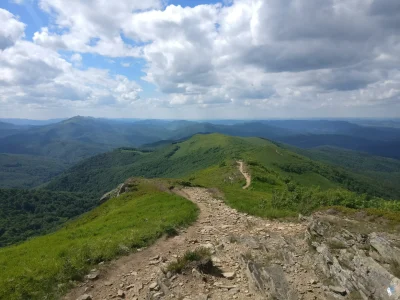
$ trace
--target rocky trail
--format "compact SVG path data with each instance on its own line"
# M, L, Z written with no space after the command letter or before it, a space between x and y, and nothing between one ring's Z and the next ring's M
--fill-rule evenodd
M320 219L305 220L295 223L266 220L241 213L225 205L223 201L215 198L211 190L189 187L176 192L197 204L200 209L199 218L194 224L174 237L161 239L150 247L100 266L89 274L88 279L65 296L65 300L88 299L98 300L109 299L178 299L182 300L235 299L344 299L349 296L354 285L361 284L366 285L363 298L350 299L400 299L395 297L385 298L385 293L381 292L377 298L371 297L376 294L377 287L372 284L376 278L369 276L366 269L359 280L346 269L341 269L337 257L337 253L327 247L322 240L326 229ZM178 275L165 271L168 265L189 250L193 250L200 247L208 248L212 254L212 262L219 270L219 274L202 274L196 268ZM380 289L386 292L386 288L395 277L385 271L383 266L374 276L381 276ZM352 268L350 260L355 257L348 245L348 267ZM251 178L245 175L242 162L239 166L247 181ZM389 245L384 251L389 251ZM363 263L360 258L357 263ZM396 256L397 252L391 254Z

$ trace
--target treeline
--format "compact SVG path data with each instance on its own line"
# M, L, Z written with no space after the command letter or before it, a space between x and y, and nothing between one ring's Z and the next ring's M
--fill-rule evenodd
M93 157L75 166L48 184L46 188L53 190L75 192L85 192L94 193L99 196L113 189L128 178L138 176L142 176L146 178L162 178L169 177L173 178L182 177L198 170L206 168L221 161L225 157L224 150L218 147L213 147L195 150L189 153L184 153L178 157L174 156L181 147L178 145L171 145L150 153L128 152L118 150Z
M68 220L94 208L98 203L98 198L88 194L61 192L55 192L44 190L28 190L6 189L0 189L0 247L13 244L17 242L25 240L30 237L46 233L55 229L61 224Z

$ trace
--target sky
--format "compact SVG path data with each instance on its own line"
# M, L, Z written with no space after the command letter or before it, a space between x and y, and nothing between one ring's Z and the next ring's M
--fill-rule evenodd
M400 0L225 0L221 1L181 0L172 1L162 0L0 0L0 118L22 118L41 119L70 117L76 115L117 118L234 119L376 117L400 117Z

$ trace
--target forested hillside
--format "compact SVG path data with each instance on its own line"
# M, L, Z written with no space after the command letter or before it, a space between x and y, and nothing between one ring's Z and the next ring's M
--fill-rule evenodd
M141 126L130 123L113 122L108 120L79 117L75 117L70 119L62 121L58 123L34 127L17 134L0 139L0 152L7 153L36 155L50 157L70 163L76 162L83 159L99 153L108 151L119 146L135 146L156 141L162 139L164 132L161 127L153 130L147 126Z
M15 125L13 124L0 121L0 138L1 138L15 134L24 129L27 128L27 127Z
M83 213L97 206L98 204L98 198L87 194L80 193L54 192L46 190L27 190L5 189L0 189L0 247L16 243L24 240L30 237L46 233L55 229L66 221Z
M32 188L50 180L57 175L66 169L70 165L57 160L45 157L28 155L8 154L7 153L1 154L0 152L0 188Z
M218 163L224 159L226 155L227 149L223 147L219 147L217 143L209 148L205 143L204 147L187 151L186 147L187 143L194 141L198 146L202 142L196 142L199 137L194 137L186 142L166 145L152 152L126 148L119 149L93 157L78 164L56 178L45 187L52 190L96 193L100 196L104 193L112 189L127 178L134 176L142 176L146 178L167 177L181 177L196 171Z

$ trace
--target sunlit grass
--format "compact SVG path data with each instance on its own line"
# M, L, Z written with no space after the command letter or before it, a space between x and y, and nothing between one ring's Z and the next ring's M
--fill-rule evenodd
M199 210L194 204L181 197L157 190L151 183L140 184L137 192L129 193L110 200L99 207L79 218L75 221L67 224L60 230L52 234L36 238L19 245L0 249L0 299L56 299L65 291L70 280L80 280L92 266L102 261L106 261L147 245L174 228L188 225L196 219Z

